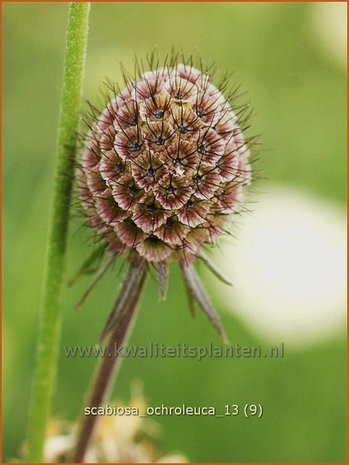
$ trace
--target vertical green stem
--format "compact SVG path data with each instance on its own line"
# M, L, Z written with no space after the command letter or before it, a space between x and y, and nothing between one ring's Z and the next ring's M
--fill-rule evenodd
M28 453L27 462L41 462L43 458L43 449L45 438L47 421L50 414L50 405L55 383L60 338L61 322L61 304L62 284L64 275L69 215L74 174L75 157L77 142L77 133L80 117L82 89L88 30L88 21L90 6L88 2L80 3L74 2L70 4L64 67L58 135L56 175L48 244L48 248L43 295L43 303L41 311L36 363L33 382L33 387L29 417L28 442Z

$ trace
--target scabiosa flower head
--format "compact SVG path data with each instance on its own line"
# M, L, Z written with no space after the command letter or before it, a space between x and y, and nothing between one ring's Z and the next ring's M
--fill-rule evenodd
M223 231L230 215L239 211L243 197L245 187L250 181L249 149L232 104L214 84L209 73L195 68L190 64L173 62L153 70L139 72L137 78L126 80L125 87L116 91L103 110L95 116L82 153L79 177L79 195L88 222L106 242L108 248L115 254L127 252L128 256L138 258L148 263L156 264L172 258L186 265L190 264L206 245L212 244Z
M230 283L219 271L204 252L205 247L212 245L227 228L227 224L232 215L240 211L246 186L251 182L248 141L243 133L247 106L238 104L235 90L226 97L227 80L216 86L213 70L193 67L193 62L179 61L178 56L166 61L164 66L154 65L154 56L148 61L147 66L137 64L135 77L124 73L125 85L122 89L107 85L112 92L102 110L93 109L91 122L82 152L78 177L79 199L88 223L102 241L103 252L109 251L109 258L101 264L94 279L77 305L81 304L116 256L124 254L130 263L129 271L102 334L102 338L122 322L124 302L136 302L147 272L151 265L158 277L161 298L165 298L168 276L168 263L170 259L179 262L191 305L197 302L220 335L225 337L222 325L197 275L192 262L197 258L201 259L215 275L225 282Z

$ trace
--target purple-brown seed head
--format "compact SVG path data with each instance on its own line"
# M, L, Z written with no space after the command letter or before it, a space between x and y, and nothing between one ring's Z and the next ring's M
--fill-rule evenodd
M238 123L238 119L230 104L220 91L210 81L208 75L188 65L178 64L142 73L139 80L127 83L126 87L115 96L93 123L82 154L79 178L79 195L89 224L106 240L109 249L118 255L124 251L142 257L148 262L163 262L171 257L183 263L190 263L204 245L212 244L221 233L231 214L238 212L243 198L244 189L251 179L248 147Z

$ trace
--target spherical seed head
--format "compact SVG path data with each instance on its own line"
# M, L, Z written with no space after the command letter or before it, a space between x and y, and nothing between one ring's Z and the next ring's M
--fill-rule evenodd
M231 105L223 95L210 81L209 76L190 65L176 65L142 73L138 79L127 83L125 88L113 97L92 125L82 153L79 177L79 194L89 224L95 228L98 234L104 237L109 248L115 253L127 252L132 256L137 255L149 262L161 262L171 258L188 263L192 261L204 245L212 244L221 233L231 214L236 213L240 208L245 186L250 182L249 150Z

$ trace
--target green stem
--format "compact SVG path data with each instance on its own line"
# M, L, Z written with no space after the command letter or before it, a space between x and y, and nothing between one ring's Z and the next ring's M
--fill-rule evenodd
M46 427L50 411L51 398L54 390L60 338L62 313L60 305L65 264L69 215L74 175L75 157L77 142L77 134L80 118L82 88L88 30L88 22L90 3L78 3L74 2L70 4L64 67L63 81L58 132L56 175L49 236L45 278L44 283L42 312L41 310L36 363L33 382L33 386L29 418L28 441L28 454L27 461L32 462L41 462L43 457L43 450L46 432Z

